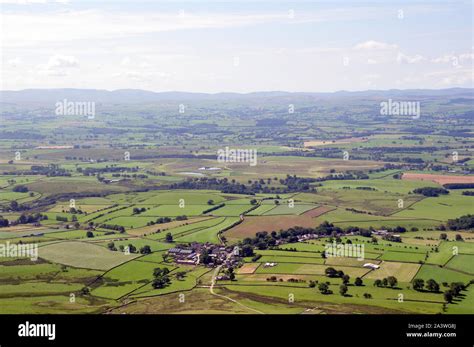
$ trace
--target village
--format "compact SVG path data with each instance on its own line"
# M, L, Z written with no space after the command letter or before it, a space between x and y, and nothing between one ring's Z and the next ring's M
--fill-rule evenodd
M175 247L168 250L168 255L172 256L174 260L177 264L194 265L204 265L208 267L214 267L220 265L227 267L237 267L241 261L241 249L237 246L225 246L208 243L200 243L194 242L188 245L178 245Z

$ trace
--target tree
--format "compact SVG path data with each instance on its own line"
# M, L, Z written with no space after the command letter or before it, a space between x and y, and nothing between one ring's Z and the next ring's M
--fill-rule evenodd
M185 278L186 274L186 272L184 271L179 271L181 272L177 272L175 276L176 276L176 279L181 280L183 280Z
M381 285L382 287L382 281L380 279L376 279L374 282L374 286L380 287Z
M442 240L447 240L447 234L445 233L441 233L439 237L441 241Z
M323 294L327 294L328 292L329 286L325 283L320 283L318 287L319 291Z
M227 270L227 274L230 280L232 281L236 278L235 277L234 269L231 267L230 266Z
M20 186L16 186L13 188L13 192L19 192L23 193L28 192L28 187L27 187L23 185L18 185Z
M458 241L464 241L461 235L460 234L456 234L455 236L455 240Z
M465 289L465 285L461 282L452 282L450 286L452 294L457 297L458 296L459 296L461 291L464 289Z
M13 201L10 202L10 209L13 211L17 211L19 209L19 205L18 202L13 200Z
M150 254L151 252L151 247L148 245L146 245L141 248L140 249L140 253L143 254Z
M396 277L392 276L388 276L390 277L387 277L387 281L389 286L392 288L393 288L397 285L398 281Z
M347 285L348 284L350 280L350 276L346 274L342 276L342 281L344 285Z
M345 296L348 290L348 289L347 285L343 284L341 286L340 284L339 291L342 296Z
M93 232L91 231L87 231L86 236L88 238L93 238L94 236Z
M382 284L385 288L388 284L388 279L387 278L383 278L382 280Z
M214 205L214 200L210 199L207 201L208 206L209 205Z
M448 303L451 303L453 301L453 297L454 297L451 291L449 290L450 291L445 291L443 295L444 296L444 300Z
M333 267L329 267L325 269L325 272L326 276L331 277L335 277L337 276L337 272Z
M171 233L169 232L167 233L165 238L166 242L170 243L173 242L173 237Z
M357 277L354 282L355 286L362 286L363 284L363 282L361 278L359 277Z
M412 286L413 286L413 289L419 291L423 290L424 286L424 281L425 280L417 278L419 279L414 279Z
M153 288L158 289L164 288L164 287L168 285L171 281L168 274L169 274L169 269L167 268L155 268L153 272L154 279L152 283Z
M440 288L439 284L433 279L429 279L426 283L426 289L433 292L438 292Z
M212 257L210 257L208 251L205 249L203 249L200 255L199 260L200 258L200 263L205 264L210 264L208 263L212 262Z
M128 249L130 253L136 253L136 247L134 245L130 244L128 244Z
M153 280L152 285L154 289L161 289L165 287L170 281L168 276L159 276Z
M245 257L249 257L254 255L254 251L252 246L250 245L244 245L242 248L242 256Z

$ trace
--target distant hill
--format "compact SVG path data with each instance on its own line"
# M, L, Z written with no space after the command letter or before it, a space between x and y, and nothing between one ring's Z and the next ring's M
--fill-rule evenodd
M417 99L443 97L458 100L474 100L474 89L468 88L455 88L435 90L431 89L394 90L343 91L328 93L295 93L280 91L267 91L247 93L219 93L213 94L169 91L171 92L157 92L135 89L121 89L112 91L92 89L28 89L17 91L0 91L0 102L10 104L49 104L65 99L72 101L93 101L97 103L118 104L151 103L166 101L172 101L225 100L267 99L280 98L311 98L324 99L328 98L381 99L395 98L408 100Z

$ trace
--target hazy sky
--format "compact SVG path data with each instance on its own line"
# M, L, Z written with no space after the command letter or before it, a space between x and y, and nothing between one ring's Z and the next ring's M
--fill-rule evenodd
M344 90L473 87L473 3L469 1L356 1L190 1L186 2L168 1L0 1L2 26L1 39L1 89L50 88L90 88L107 89L138 88L156 91L243 92L276 90L295 91L329 91Z

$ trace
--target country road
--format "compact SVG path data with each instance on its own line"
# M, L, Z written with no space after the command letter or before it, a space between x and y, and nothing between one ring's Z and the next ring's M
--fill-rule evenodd
M248 310L252 311L255 313L261 314L265 314L265 313L252 308L245 305L231 298L214 292L214 284L215 286L217 276L222 266L223 265L219 265L215 270L212 278L211 285L209 288L212 295L223 298L239 305L243 307Z

